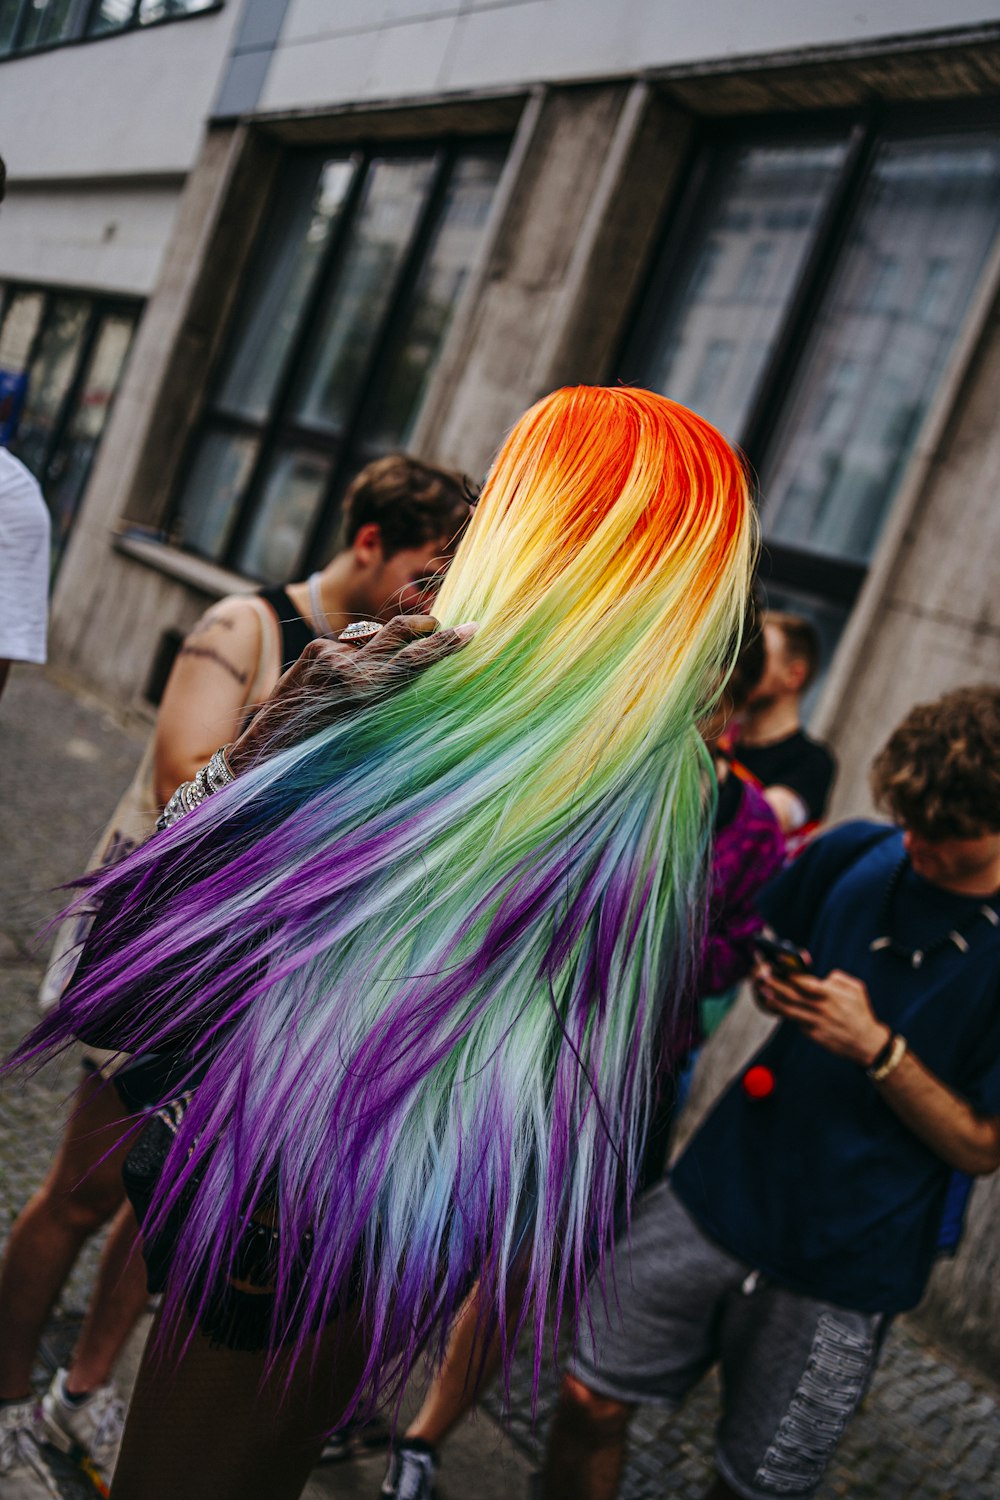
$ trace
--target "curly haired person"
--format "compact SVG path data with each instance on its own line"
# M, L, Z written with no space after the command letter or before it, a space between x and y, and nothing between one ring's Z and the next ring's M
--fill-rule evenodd
M640 1402L676 1407L711 1365L721 1363L725 1378L712 1500L813 1496L873 1371L887 1319L919 1302L936 1253L944 1201L953 1170L981 1176L1000 1167L1000 688L961 688L910 712L874 760L872 790L894 824L851 821L818 838L766 889L759 905L775 932L807 952L808 971L795 976L758 961L757 999L782 1022L753 1061L772 1086L763 1092L738 1077L696 1133L667 1182L641 1201L632 1222L630 1276L602 1315L603 1287L593 1285L594 1319L584 1326L552 1430L542 1484L544 1500L610 1500L618 1491L629 1419Z

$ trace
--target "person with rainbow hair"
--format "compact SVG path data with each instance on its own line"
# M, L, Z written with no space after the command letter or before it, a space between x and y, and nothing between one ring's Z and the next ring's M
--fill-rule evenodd
M636 1198L656 1185L664 1175L669 1143L694 1050L703 1039L703 1015L716 996L750 975L755 959L754 938L765 925L755 906L757 894L783 866L785 846L777 818L758 789L734 773L720 744L727 722L737 713L765 669L765 650L755 604L747 613L741 648L723 694L700 731L712 756L718 791L712 837L710 892L703 948L686 1001L671 1013L661 1054L656 1060L657 1101L649 1121L644 1158L636 1184ZM501 1355L497 1334L484 1346L482 1310L474 1287L449 1335L446 1353L405 1431L393 1440L379 1494L382 1500L434 1500L443 1447L461 1420L475 1407L496 1373ZM515 1306L522 1290L517 1267L508 1290L508 1306Z
M556 391L527 412L502 446L435 607L445 631L474 620L472 639L391 694L378 690L329 724L298 700L275 745L143 848L93 882L100 916L70 991L19 1054L38 1057L78 1034L140 1055L171 1054L178 1101L158 1113L173 1140L144 1221L147 1258L166 1281L160 1331L143 1363L112 1492L115 1500L286 1498L300 1493L328 1430L404 1380L428 1345L442 1352L449 1325L477 1277L485 1316L499 1326L507 1366L521 1330L534 1326L537 1374L547 1309L583 1305L594 1256L609 1276L619 1187L638 1175L665 1005L683 993L702 942L713 797L706 794L708 754L696 726L721 691L737 651L756 546L746 471L727 441L695 413L646 390L585 388ZM531 1246L521 1300L511 1314L503 1294L521 1247Z

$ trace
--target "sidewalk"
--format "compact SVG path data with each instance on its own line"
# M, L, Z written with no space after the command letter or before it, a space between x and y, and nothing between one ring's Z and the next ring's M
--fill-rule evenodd
M36 671L15 670L0 706L0 1046L7 1052L32 1022L41 964L32 936L60 907L50 888L78 874L141 753L141 741L100 710L79 702ZM977 1378L965 1377L902 1322L894 1328L865 1406L850 1428L820 1498L862 1500L995 1500L1000 1493L1000 1406L995 1392ZM510 1420L501 1428L497 1401L490 1397L480 1417L464 1424L448 1447L441 1477L444 1500L519 1500L528 1493L528 1475L541 1450L557 1383L549 1362L544 1363L538 1429L531 1424L529 1379L522 1369L514 1379ZM709 1481L718 1388L707 1380L676 1418L646 1407L637 1416L622 1494L625 1500L657 1500L663 1496L699 1498ZM61 1127L67 1096L75 1082L73 1061L62 1058L35 1077L4 1083L0 1095L0 1245L19 1208L42 1177ZM305 1493L308 1499L376 1500L384 1460L375 1456L317 1470ZM54 1317L46 1340L55 1358L71 1346L96 1261L96 1245L85 1251ZM67 1472L63 1492L77 1500L91 1493ZM131 1348L123 1375L134 1369L138 1348Z

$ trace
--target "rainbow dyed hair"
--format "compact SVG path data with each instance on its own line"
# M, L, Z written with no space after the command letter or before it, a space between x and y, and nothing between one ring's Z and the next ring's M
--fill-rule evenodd
M474 1276L504 1324L503 1285L519 1253L529 1262L524 1302L505 1338L572 1292L579 1306L591 1257L611 1245L616 1195L637 1171L658 1037L698 950L711 806L704 748L694 727L733 664L755 550L751 508L742 464L718 432L687 409L644 390L578 388L553 393L522 417L500 452L434 610L442 623L479 622L472 642L396 695L275 755L99 879L103 926L67 999L34 1037L36 1050L104 1025L129 1052L181 1052L199 1081L151 1216L154 1226L185 1191L191 1196L168 1295L198 1306L233 1264L234 1249L256 1208L275 1209L281 1242L271 1339L299 1344L349 1300L357 1300L371 1348L359 1391L407 1372L421 1346L455 1311Z

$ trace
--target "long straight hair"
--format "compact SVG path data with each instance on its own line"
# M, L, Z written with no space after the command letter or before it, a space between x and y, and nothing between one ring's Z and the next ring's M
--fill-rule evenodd
M179 1053L199 1081L146 1228L186 1204L168 1297L197 1311L229 1271L252 1214L275 1220L280 1241L270 1342L302 1348L317 1328L353 1302L371 1345L359 1392L406 1374L429 1334L445 1325L476 1276L510 1347L514 1332L571 1293L579 1308L588 1267L612 1245L616 1200L635 1176L651 1091L655 1044L698 954L712 802L706 756L695 726L726 678L738 647L755 546L745 470L723 437L690 410L641 389L558 390L520 419L498 456L434 610L442 623L479 622L472 642L398 693L272 757L97 880L102 927L62 1008L34 1034L35 1052L112 1023L122 1049ZM527 1281L520 1309L507 1325L502 1289L516 1261Z

